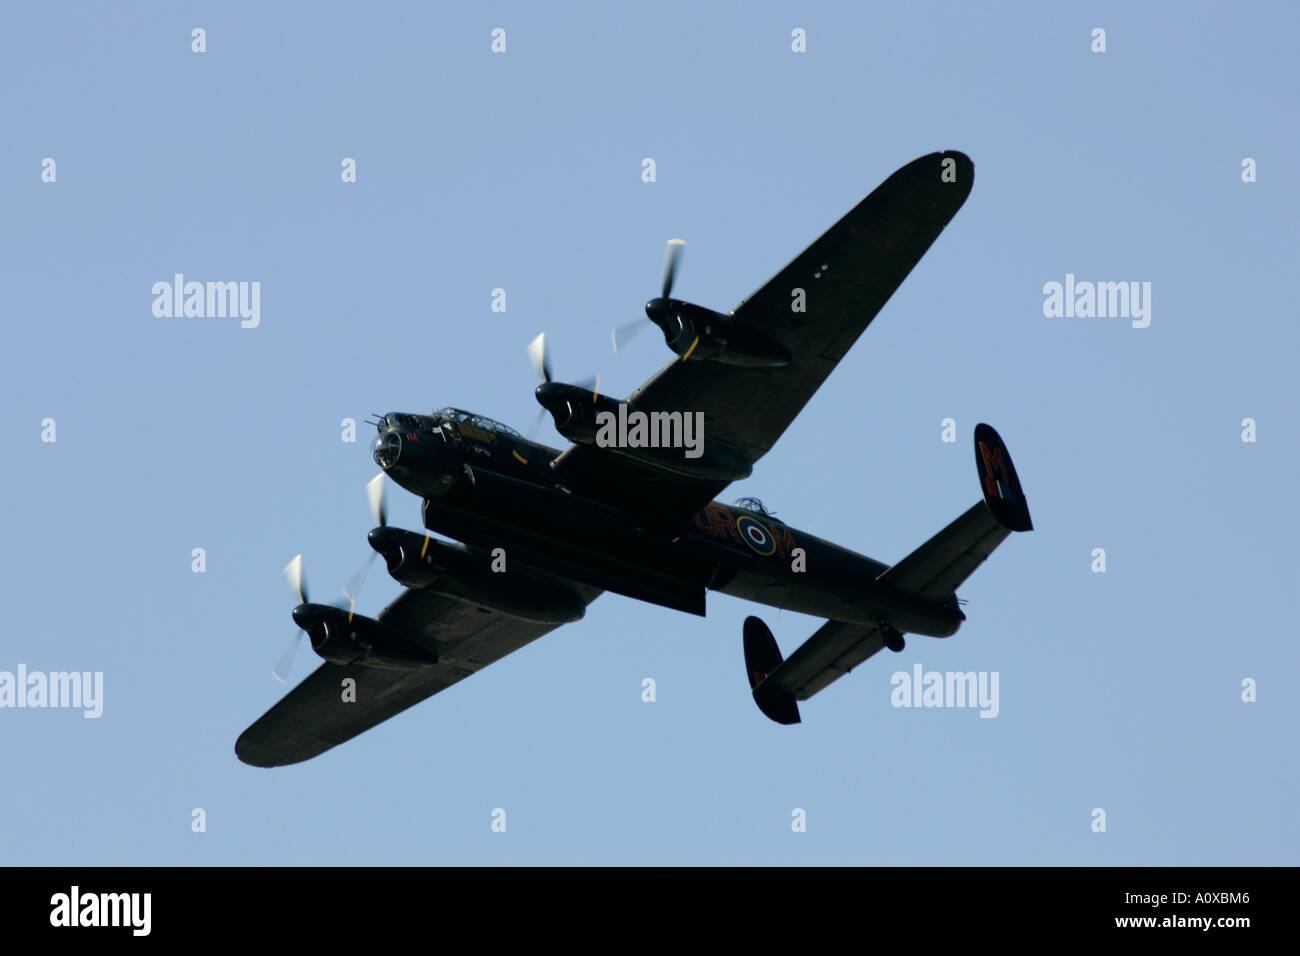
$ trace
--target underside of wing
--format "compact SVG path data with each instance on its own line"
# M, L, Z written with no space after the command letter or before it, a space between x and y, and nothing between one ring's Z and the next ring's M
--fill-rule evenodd
M405 591L377 616L379 621L435 652L438 661L428 666L397 669L325 662L246 730L236 741L236 754L242 762L263 768L302 762L352 738L446 688L554 629L554 625L525 621L469 602L415 589ZM594 588L571 586L587 604L601 593Z
M908 275L967 198L973 183L973 164L963 153L947 152L923 156L897 171L788 265L732 311L734 315L761 330L790 353L793 363L782 368L747 368L707 363L673 362L628 399L641 408L704 411L706 434L740 448L753 463L767 452Z
M716 361L674 359L627 400L644 412L702 412L704 435L733 449L752 465L766 454L889 299L965 201L973 184L974 166L966 155L952 151L923 156L898 170L782 270L730 313L789 354L790 364L776 367L747 367ZM555 462L557 475L612 504L624 506L653 497L687 513L712 499L729 482L693 480L621 459L606 449L575 444Z
M361 733L468 675L449 667L437 666L401 671L325 662L242 734L236 742L236 756L245 763L260 767L276 767L305 761ZM356 683L350 689L345 682L349 679Z

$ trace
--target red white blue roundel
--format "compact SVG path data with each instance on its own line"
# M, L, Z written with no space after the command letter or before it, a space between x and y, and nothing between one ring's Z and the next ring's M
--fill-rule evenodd
M775 552L776 546L775 540L768 530L758 521L748 516L741 516L737 521L737 528L743 540L755 553L761 556L770 556Z

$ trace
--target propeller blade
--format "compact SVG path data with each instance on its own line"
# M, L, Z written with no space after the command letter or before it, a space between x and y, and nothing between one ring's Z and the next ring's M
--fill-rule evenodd
M599 395L600 381L599 374L585 378L574 383L575 388L576 387L593 392L593 398Z
M283 571L291 589L297 597L299 604L307 603L307 594L302 565L302 555L300 554L292 559Z
M547 413L546 408L541 408L532 423L525 436L529 442L535 442L541 426Z
M305 633L299 630L275 667L272 672L272 676L282 684L286 683L293 664Z
M386 506L386 498L384 480L385 475L382 471L367 483L366 488L372 516L377 526L382 527L386 526L387 513Z
M359 568L349 579L342 591L347 599L347 609L350 613L354 611L357 597L362 589L375 560L378 556L378 552L372 552Z
M670 239L667 244L665 255L662 298L669 298L674 284L676 272L678 268L685 243L683 239Z
M543 381L549 383L552 379L552 372L545 340L545 334L541 333L530 342L526 350L534 367Z
M638 319L616 328L612 332L613 350L615 354L619 353L621 347L625 347L642 331L653 324L649 319Z

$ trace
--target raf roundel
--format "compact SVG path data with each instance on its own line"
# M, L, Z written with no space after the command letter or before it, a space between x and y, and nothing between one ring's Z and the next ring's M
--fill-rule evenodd
M737 521L737 528L745 542L755 553L761 556L770 556L775 552L776 546L775 539L761 523L748 516L741 516Z

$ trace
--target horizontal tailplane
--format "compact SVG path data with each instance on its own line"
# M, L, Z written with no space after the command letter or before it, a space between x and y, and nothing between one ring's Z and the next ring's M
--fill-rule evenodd
M984 498L881 576L881 580L914 597L932 600L943 600L949 597L1012 532L1033 530L1025 498L1011 457L1000 437L992 427L982 423L976 426L974 437L976 465Z

